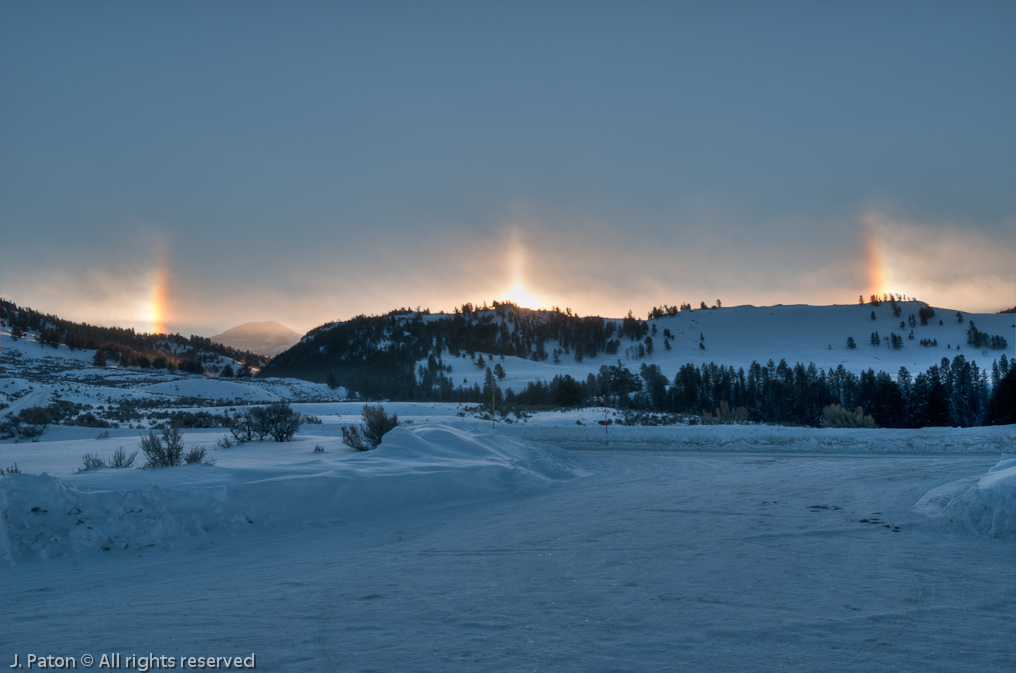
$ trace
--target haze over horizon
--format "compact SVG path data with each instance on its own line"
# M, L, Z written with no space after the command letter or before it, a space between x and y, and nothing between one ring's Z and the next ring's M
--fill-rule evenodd
M0 290L5 298L74 321L210 335L246 322L275 320L302 333L329 320L419 306L439 310L501 298L517 284L541 304L612 318L666 304L843 304L877 291L908 294L939 307L993 312L1016 304L1016 9L1013 3L743 3L621 4L527 3L497 6L444 2L357 6L226 1L214 3L5 3L0 6Z

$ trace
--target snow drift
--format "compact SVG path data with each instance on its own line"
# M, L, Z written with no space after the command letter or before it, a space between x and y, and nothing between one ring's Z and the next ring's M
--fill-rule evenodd
M95 470L60 479L44 474L5 476L0 501L4 530L0 531L0 557L10 562L30 558L52 558L88 550L107 551L217 539L257 530L290 531L310 526L324 526L428 506L524 493L552 483L581 476L570 453L551 447L537 447L515 439L493 434L478 434L437 424L392 430L376 450L365 453L346 453L329 465L316 460L279 469L226 468L204 465L142 470Z
M1002 459L986 473L980 476L954 481L929 491L914 506L914 510L928 516L948 518L952 521L961 523L974 532L993 538L1010 537L1016 535L1016 454L1003 454Z

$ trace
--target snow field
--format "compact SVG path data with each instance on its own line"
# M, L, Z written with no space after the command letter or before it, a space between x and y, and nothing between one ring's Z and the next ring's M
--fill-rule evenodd
M170 654L257 652L259 670L274 671L704 671L1011 671L1016 654L1011 618L1016 599L1013 538L991 539L911 509L927 489L990 470L996 460L979 456L799 457L663 453L654 455L583 455L573 458L587 476L501 497L441 504L291 531L272 529L234 538L206 538L199 546L78 553L62 560L9 565L0 592L0 610L7 619L0 643L3 652L120 652ZM451 442L456 460L475 461L478 448L461 433L438 428L426 441ZM413 447L400 440L398 451L414 457Z
M997 456L1013 444L1014 427L901 430L823 430L761 426L691 426L647 427L574 425L571 418L589 417L581 411L539 414L524 424L489 426L482 421L457 417L455 405L389 404L408 424L393 431L376 451L360 454L341 444L341 425L358 423L359 403L320 403L296 405L302 412L319 414L323 423L304 425L295 442L256 442L224 449L215 446L225 429L185 430L185 447L206 446L216 465L194 465L164 470L139 470L145 458L139 454L136 468L80 470L85 452L107 459L118 446L130 453L137 446L138 430L116 429L96 440L96 429L56 426L42 436L44 441L3 445L3 464L17 463L24 474L5 478L3 511L8 531L0 555L9 561L56 557L88 550L176 545L234 536L264 529L295 530L308 526L325 526L437 504L506 495L584 474L573 455L554 446L590 453L672 453L832 457L953 456ZM978 535L1001 537L1016 535L1016 468L1009 457L982 478L975 474L931 490L915 509L924 514L961 522Z

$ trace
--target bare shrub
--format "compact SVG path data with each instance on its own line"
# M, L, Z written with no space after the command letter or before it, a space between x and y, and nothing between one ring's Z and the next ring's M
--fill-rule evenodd
M53 416L47 408L36 406L23 409L16 415L6 414L0 435L4 439L12 438L18 436L26 439L37 438L45 432L47 425L53 422Z
M237 443L246 443L252 441L257 433L255 431L257 424L257 420L251 408L245 408L239 410L229 417L227 426Z
M89 453L84 454L83 459L83 466L79 471L86 471L97 468L126 468L132 466L137 455L137 451L133 452L128 456L121 445L113 454L110 460L107 462L97 455Z
M342 426L343 443L359 451L366 451L374 449L381 443L382 436L399 425L397 414L387 414L381 405L372 406L368 404L364 406L361 414L363 422L359 428L352 426Z
M319 445L315 445L314 450L314 452L324 452L325 450L323 446Z
M748 412L745 407L741 407L731 410L728 402L722 399L714 413L703 410L701 420L703 424L742 424L748 422Z
M292 410L288 401L279 401L264 407L246 408L238 411L228 418L228 427L238 443L245 443L251 441L256 437L259 441L271 436L277 443L291 440L304 420L300 413Z
M270 424L264 407L254 407L249 410L249 416L254 435L256 435L259 441L263 441L269 434L270 428Z
M9 413L4 416L2 421L0 421L0 439L11 439L17 436L17 431L16 422L11 414Z
M184 460L185 464L214 464L215 460L207 455L207 452L204 446L198 446L190 449L184 456Z
M46 408L39 406L33 406L21 410L18 416L21 423L31 425L39 425L44 426L53 422L53 417L50 411Z
M364 435L367 440L376 446L380 443L385 434L399 425L397 414L387 414L381 405L373 406L369 405L365 405L362 412L362 416L365 426Z
M303 418L299 412L292 410L288 401L283 400L269 405L263 409L263 416L267 435L271 436L276 442L283 442L291 440L298 430L303 422Z
M30 439L40 437L45 432L46 426L44 425L21 424L19 428L19 433L22 438Z
M833 404L823 408L823 426L830 428L876 428L878 427L871 415L865 415L861 406L859 406L852 412L837 404Z
M13 463L10 467L6 468L0 468L0 478L10 474L22 474L16 463Z
M108 464L109 467L114 468L127 468L133 466L135 459L137 455L137 451L133 451L129 456L121 445L113 454Z
M216 442L216 446L223 449L228 449L234 447L239 443L236 440L227 435L221 438Z
M161 438L155 435L154 431L150 430L148 436L142 436L140 446L146 457L145 468L156 467L167 467L183 465L183 452L184 446L181 434L177 428L163 428Z
M85 453L83 457L83 467L78 471L87 471L92 469L106 467L104 460L98 456L90 453Z
M361 436L358 428L354 426L344 426L341 428L343 439L343 443L358 451L368 451L377 447L367 444Z

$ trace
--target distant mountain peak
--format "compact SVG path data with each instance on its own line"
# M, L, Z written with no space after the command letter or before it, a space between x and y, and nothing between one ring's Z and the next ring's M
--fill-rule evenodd
M247 350L259 354L273 357L287 350L301 339L301 335L293 330L275 321L262 321L245 323L227 330L220 334L210 337L212 341L240 350Z

